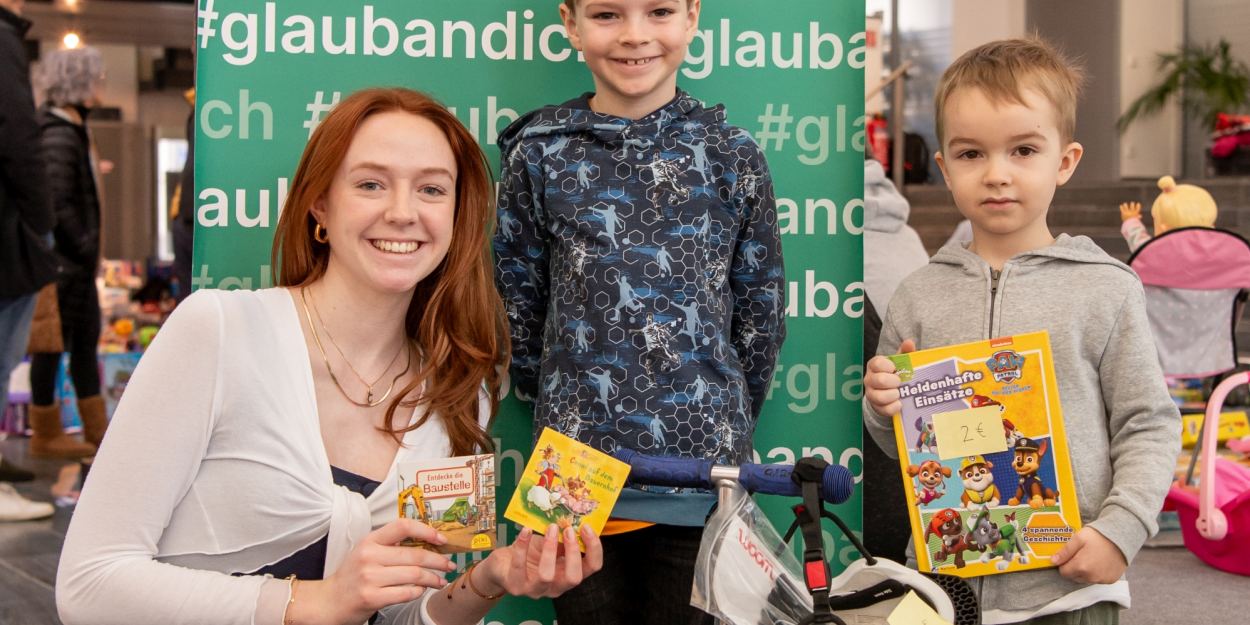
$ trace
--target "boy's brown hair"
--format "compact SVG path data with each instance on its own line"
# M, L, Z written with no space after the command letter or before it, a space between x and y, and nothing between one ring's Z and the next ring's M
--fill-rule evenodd
M1075 133L1076 105L1086 77L1082 68L1052 45L1039 37L1034 36L1026 38L1008 39L987 43L964 54L945 70L938 84L935 100L937 137L940 145L944 144L943 111L946 102L955 90L961 88L979 88L992 103L1010 102L1023 105L1023 91L1027 88L1036 90L1054 106L1058 117L1056 121L1063 143L1072 141Z

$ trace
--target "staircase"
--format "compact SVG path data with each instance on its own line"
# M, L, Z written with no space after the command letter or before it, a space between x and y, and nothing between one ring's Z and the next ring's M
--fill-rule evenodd
M1142 204L1143 218L1149 228L1153 225L1149 218L1150 207L1159 192L1154 180L1129 180L1120 182L1071 184L1058 189L1048 216L1051 232L1088 236L1112 256L1125 262L1129 255L1128 247L1119 231L1121 222L1118 207L1121 202L1136 201ZM942 185L916 185L905 187L904 192L911 205L909 224L918 232L928 252L932 255L944 243L962 218L955 207L948 190ZM1212 194L1220 209L1216 225L1250 238L1250 177L1229 177L1204 180L1200 185ZM1250 361L1250 306L1248 306L1238 327L1237 343L1242 360ZM1183 184L1191 181L1177 180Z

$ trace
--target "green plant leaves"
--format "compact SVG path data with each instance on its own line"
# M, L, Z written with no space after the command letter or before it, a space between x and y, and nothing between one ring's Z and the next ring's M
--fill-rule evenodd
M1214 45L1185 47L1176 53L1159 54L1158 68L1162 81L1137 98L1117 121L1117 127L1121 133L1136 119L1156 114L1174 97L1179 97L1183 109L1188 116L1200 120L1209 128L1213 129L1218 113L1234 113L1244 110L1250 102L1250 68L1231 55L1230 45L1224 38Z

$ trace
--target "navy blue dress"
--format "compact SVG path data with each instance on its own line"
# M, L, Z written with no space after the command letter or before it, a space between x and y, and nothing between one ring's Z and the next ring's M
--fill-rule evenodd
M323 536L320 540L278 562L266 566L246 574L251 575L270 575L276 578L286 578L293 574L300 580L323 580L328 541L328 536ZM331 466L333 482L368 498L381 483L348 471Z

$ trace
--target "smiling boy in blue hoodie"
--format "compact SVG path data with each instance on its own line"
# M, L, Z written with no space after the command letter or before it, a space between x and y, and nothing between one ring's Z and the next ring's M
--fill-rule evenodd
M771 177L763 153L746 131L727 124L722 106L708 108L676 86L676 75L697 28L700 0L566 0L559 8L572 45L582 53L594 79L595 92L527 114L501 135L502 174L495 239L496 275L512 328L512 380L519 396L534 400L535 430L547 425L608 452L623 447L652 455L706 458L733 465L751 459L753 434L784 337L784 274ZM708 492L641 488L623 492L604 531L605 569L555 602L561 625L703 622L707 617L688 605L703 522L715 498Z

